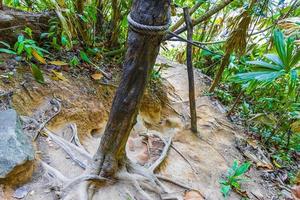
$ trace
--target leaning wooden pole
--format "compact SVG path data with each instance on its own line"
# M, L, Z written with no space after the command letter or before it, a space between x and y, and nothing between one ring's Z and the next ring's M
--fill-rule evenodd
M120 84L115 95L107 124L98 149L94 157L94 172L102 176L107 177L112 176L125 164L126 160L125 146L131 131L135 123L147 82L149 78L159 52L160 45L165 35L170 23L170 0L134 0L132 7L131 12L128 16L128 21L130 29L128 35L128 47L123 68L123 73Z
M187 52L186 50L187 64L188 77L189 85L189 101L190 105L191 125L191 130L195 133L197 133L197 121L196 108L195 95L194 76L192 60L192 51L193 45L189 43L187 43ZM186 24L187 30L187 40L192 41L193 31L192 21L189 12L189 10L186 6L183 10L184 12L184 16Z

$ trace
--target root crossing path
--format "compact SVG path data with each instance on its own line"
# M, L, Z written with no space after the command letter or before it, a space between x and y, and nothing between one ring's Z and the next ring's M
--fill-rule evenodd
M7 200L13 199L14 193L21 187L25 193L24 200L47 200L58 199L81 200L93 199L102 200L112 199L116 200L175 199L181 200L202 199L214 200L223 199L220 190L219 179L222 178L235 159L243 161L243 157L236 148L236 140L242 138L241 130L226 119L224 107L218 102L205 95L210 79L195 69L195 76L198 134L191 133L189 125L190 121L188 99L188 82L186 70L186 66L172 62L162 57L158 57L157 64L162 66L163 89L166 93L164 100L148 91L145 96L137 120L126 147L127 157L124 161L124 165L114 178L109 179L93 174L92 157L97 148L107 121L107 111L112 98L104 98L103 94L112 96L114 91L108 90L106 86L99 86L87 77L75 78L66 75L68 82L59 82L48 80L50 87L44 88L33 81L27 83L25 91L19 90L14 93L13 106L23 115L24 127L27 134L31 135L36 146L37 151L35 172L30 182L17 188L6 186L1 187L0 198ZM253 167L247 175L252 181L242 185L250 199L272 199L273 189L261 177L261 172ZM240 199L239 194L231 193L228 199ZM94 95L83 91L92 90L96 91Z

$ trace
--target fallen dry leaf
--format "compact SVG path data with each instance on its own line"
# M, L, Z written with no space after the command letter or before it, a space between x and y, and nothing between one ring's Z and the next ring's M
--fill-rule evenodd
M60 80L64 81L68 81L63 75L61 72L58 72L54 70L51 70L51 71L53 74L52 78L51 76L52 79L57 81Z
M90 76L95 80L99 80L104 76L100 73L96 73Z
M260 168L272 170L274 169L273 165L270 163L257 162L256 164L257 168Z
M53 65L60 66L64 66L69 64L62 61L51 61L48 63Z
M201 193L197 191L193 190L185 192L184 196L184 200L204 200L204 199Z

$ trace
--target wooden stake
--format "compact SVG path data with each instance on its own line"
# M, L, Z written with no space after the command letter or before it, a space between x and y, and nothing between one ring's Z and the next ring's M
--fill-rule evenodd
M188 43L187 44L187 50L186 54L187 60L187 69L188 73L189 89L189 99L190 105L191 125L191 130L195 133L197 133L197 119L196 110L195 95L194 80L194 76L192 60L192 44ZM187 40L192 41L193 31L192 21L189 12L189 10L186 6L183 10L184 12L184 16L186 24L187 30Z

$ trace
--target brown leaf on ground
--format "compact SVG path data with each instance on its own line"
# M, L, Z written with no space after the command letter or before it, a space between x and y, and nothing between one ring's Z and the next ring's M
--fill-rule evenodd
M201 193L197 191L193 190L185 192L184 196L184 200L204 200L204 199Z
M257 168L263 169L267 169L272 170L274 169L273 165L270 163L257 162L256 164Z
M99 80L104 76L100 73L96 73L90 76L95 80Z

